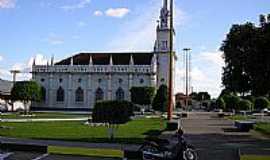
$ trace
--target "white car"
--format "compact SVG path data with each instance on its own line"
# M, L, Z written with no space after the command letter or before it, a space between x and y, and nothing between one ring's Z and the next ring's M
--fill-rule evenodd
M264 113L270 113L270 110L267 108L266 108L261 111Z

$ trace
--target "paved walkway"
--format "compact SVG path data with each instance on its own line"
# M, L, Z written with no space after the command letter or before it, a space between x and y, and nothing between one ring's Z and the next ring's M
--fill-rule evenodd
M191 112L188 118L181 121L185 132L185 136L189 142L193 144L199 149L215 150L222 149L236 149L240 147L241 153L250 154L263 154L270 155L270 139L254 131L248 132L238 132L234 125L233 121L217 117L217 113L207 113L201 112L193 113Z

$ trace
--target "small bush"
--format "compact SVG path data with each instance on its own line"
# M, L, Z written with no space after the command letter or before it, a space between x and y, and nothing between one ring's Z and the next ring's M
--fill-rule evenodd
M119 124L123 124L129 121L131 116L133 116L133 112L134 108L135 108L131 102L125 101L102 101L104 102L99 102L95 104L92 115L93 121L93 122L100 123Z
M257 98L256 98L255 102L254 107L256 110L260 110L266 108L270 108L270 104L269 100L265 97L259 97Z
M252 110L252 103L248 100L241 100L239 103L238 108L239 110L243 110L247 111L248 110Z

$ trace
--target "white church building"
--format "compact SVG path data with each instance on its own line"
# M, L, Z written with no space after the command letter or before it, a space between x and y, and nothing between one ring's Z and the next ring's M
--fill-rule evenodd
M150 86L158 88L162 84L166 84L168 87L169 74L170 46L170 34L172 27L169 26L169 13L167 0L164 0L164 3L160 13L160 19L156 29L156 40L154 44L154 48L152 52L140 52L118 53L107 52L105 53L79 53L56 63L53 62L49 65L36 65L33 62L32 71L32 79L39 83L42 87L43 97L43 102L32 104L32 109L37 110L91 110L96 102L102 100L130 100L130 89L135 86ZM172 61L174 66L175 57Z

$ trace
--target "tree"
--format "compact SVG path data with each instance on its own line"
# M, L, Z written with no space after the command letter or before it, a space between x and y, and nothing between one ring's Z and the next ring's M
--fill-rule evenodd
M224 41L220 50L224 52L225 68L224 66L223 71L222 82L226 89L231 91L234 92L238 92L242 94L242 95L250 91L250 79L249 75L247 75L245 67L247 65L248 57L251 53L255 47L251 45L255 44L256 37L255 39L254 35L256 35L256 28L253 24L249 23L242 25L233 25L227 37Z
M222 83L226 89L236 93L237 91L243 95L248 93L252 93L252 95L259 96L264 96L270 93L270 62L269 64L270 58L269 52L270 50L270 21L266 20L265 16L261 14L260 19L260 25L258 27L251 23L233 25L225 40L223 42L221 49L224 53L225 67L223 68Z
M226 105L226 110L236 110L238 109L238 105L241 99L237 96L233 95L225 95L221 98L223 98Z
M197 96L197 100L200 101L206 100L210 100L211 98L210 94L207 92L199 92Z
M111 141L114 137L114 133L120 124L124 124L130 121L130 117L134 115L133 113L134 107L132 103L127 101L103 101L101 102L97 102L94 107L92 115L92 121L95 123L105 123L109 124L108 127L108 131L110 135Z
M221 97L217 99L216 104L219 109L221 109L225 110L226 106L224 99Z
M176 108L182 108L182 106L181 102L177 102L176 104Z
M161 85L158 90L155 96L153 101L152 106L154 110L162 112L166 112L167 108L168 100L168 89L166 85Z
M155 88L153 87L132 87L130 91L131 93L131 100L134 104L143 105L150 105L152 103L154 96L155 92Z
M266 108L270 108L270 103L268 99L264 97L258 97L258 99L257 97L255 101L254 108L257 110L261 110Z
M41 87L34 81L22 81L20 82L16 82L13 87L11 92L11 96L13 101L22 101L24 105L25 114L27 114L29 110L32 101L37 102L41 100Z

